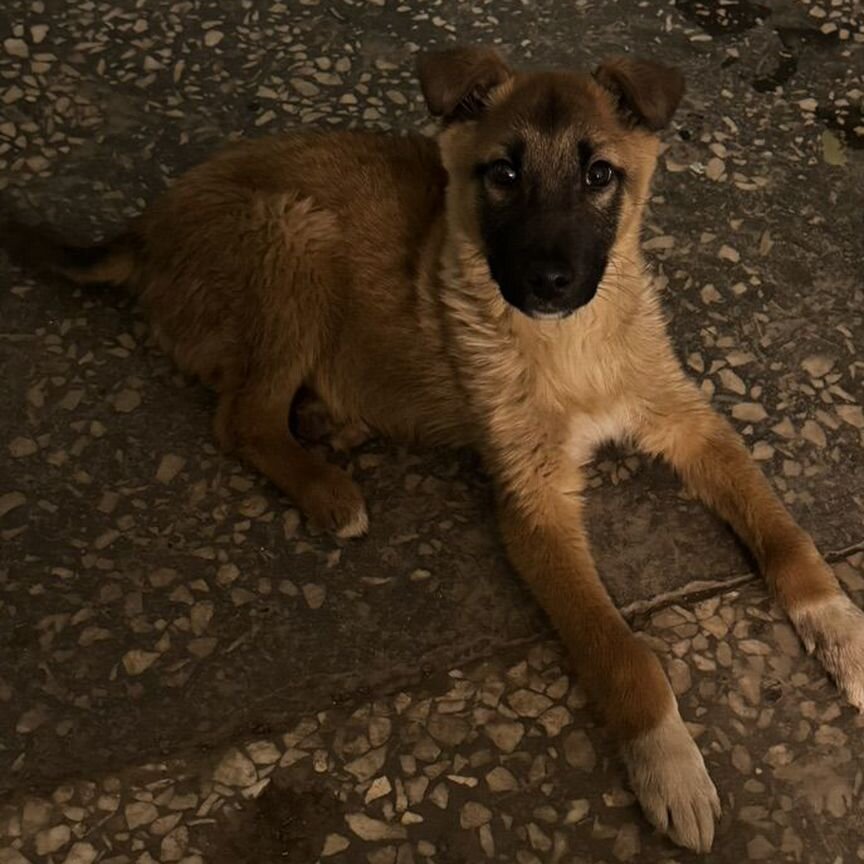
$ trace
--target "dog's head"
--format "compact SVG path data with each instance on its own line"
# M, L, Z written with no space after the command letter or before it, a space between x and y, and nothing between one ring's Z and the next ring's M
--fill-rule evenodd
M650 61L619 57L602 62L592 75L569 71L513 72L493 48L456 48L422 55L418 63L419 79L430 113L444 121L439 143L449 177L451 216L484 252L492 276L508 303L534 318L563 317L589 302L596 293L616 244L635 240L657 155L656 133L668 124L685 90L679 71Z

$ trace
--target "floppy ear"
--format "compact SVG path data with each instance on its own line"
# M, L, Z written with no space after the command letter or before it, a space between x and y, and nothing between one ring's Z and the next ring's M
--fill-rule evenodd
M638 125L642 125L653 131L659 131L668 125L685 91L684 77L678 69L648 60L620 56L604 59L594 73L594 79L617 98L619 109Z
M431 115L449 122L470 119L481 113L485 107L490 91L510 78L513 73L494 49L486 47L459 47L420 54L417 63L417 70L423 95Z

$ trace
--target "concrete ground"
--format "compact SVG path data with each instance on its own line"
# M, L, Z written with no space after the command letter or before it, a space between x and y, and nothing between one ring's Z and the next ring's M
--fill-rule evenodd
M30 278L0 263L0 864L326 861L388 863L694 861L651 832L629 795L620 765L590 716L545 619L505 562L491 517L489 489L470 454L409 450L374 441L346 459L368 497L373 524L367 540L345 543L312 533L272 487L212 447L210 394L175 373L129 302ZM859 1L574 0L183 2L6 0L0 13L0 194L83 240L118 227L177 174L226 139L302 126L399 128L427 126L411 67L414 50L457 40L497 43L519 62L587 64L622 49L654 55L684 67L690 92L664 145L645 237L681 357L721 410L731 416L788 506L815 538L859 603L864 592L864 285L861 250L864 173L864 12ZM592 472L591 534L604 577L616 599L662 654L726 806L711 862L790 861L829 864L864 860L862 721L846 707L779 617L727 529L682 495L670 474L629 452L600 454Z

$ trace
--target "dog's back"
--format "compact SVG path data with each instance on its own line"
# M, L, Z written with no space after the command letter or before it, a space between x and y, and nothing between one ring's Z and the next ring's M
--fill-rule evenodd
M355 319L370 307L381 321L405 307L417 274L425 236L442 209L446 178L434 140L419 135L397 136L363 132L293 134L233 144L179 178L120 238L84 248L66 244L50 230L6 222L0 242L25 267L56 271L80 284L111 283L131 288L147 308L156 336L183 370L222 390L238 386L257 362L265 365L286 346L318 352L318 335L336 333L344 319Z

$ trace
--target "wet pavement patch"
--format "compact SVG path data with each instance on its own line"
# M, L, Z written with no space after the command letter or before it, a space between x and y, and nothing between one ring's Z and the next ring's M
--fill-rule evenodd
M861 105L826 106L817 108L816 115L825 126L836 133L849 148L857 150L864 150L864 116Z
M764 66L771 71L765 71L760 63L760 75L752 80L752 86L758 93L768 93L780 88L790 80L797 70L798 62L796 54L784 48L774 56L765 59Z
M257 798L245 803L227 818L219 830L206 839L205 850L212 864L261 864L265 862L284 862L288 864L306 864L319 858L328 834L344 827L344 806L338 801L338 787L318 779L311 770L302 773L313 776L297 777L289 770L275 772L267 789Z
M714 37L731 36L737 35L753 28L767 20L772 11L770 7L747 0L731 0L731 2L712 2L712 0L675 0L675 5L687 19L696 24L707 33Z

